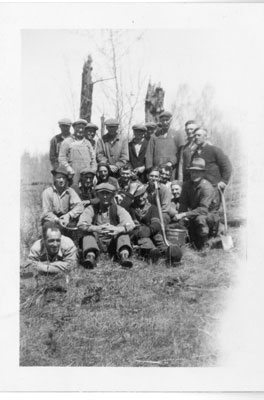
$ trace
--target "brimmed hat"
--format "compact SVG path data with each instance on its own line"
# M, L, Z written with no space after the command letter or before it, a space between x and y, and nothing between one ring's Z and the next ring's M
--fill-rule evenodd
M185 169L190 170L198 170L205 171L206 169L205 167L206 163L205 165L205 160L202 158L194 158L192 162L190 167Z
M63 118L59 120L58 123L59 125L63 125L70 126L72 125L72 121L70 119L66 118Z
M132 126L132 129L135 130L146 132L147 130L146 126L143 124L136 124Z
M85 168L80 171L80 175L85 175L89 173L95 175L96 175L96 171L90 167L87 167Z
M93 123L89 122L89 124L88 122L85 128L85 130L91 129L96 130L98 130L98 126Z
M106 126L119 126L119 123L117 119L114 119L113 118L106 120L105 123Z
M168 118L172 118L172 114L168 111L164 111L159 115L159 119L164 117Z
M62 174L69 178L69 173L65 167L64 166L60 166L57 168L52 170L51 173L54 175L58 173Z
M86 126L87 125L87 121L84 119L79 119L75 121L74 121L72 125L74 126L80 124L84 124Z
M147 183L146 185L139 185L135 192L133 196L134 196L134 198L139 196L146 192L146 191L148 187Z
M112 193L116 191L116 188L112 185L108 183L102 183L98 185L95 188L96 191L98 192L103 191L107 191Z

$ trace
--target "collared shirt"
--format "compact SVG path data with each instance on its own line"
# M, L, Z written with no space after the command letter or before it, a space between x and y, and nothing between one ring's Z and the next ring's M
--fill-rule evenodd
M43 239L40 239L35 242L31 248L28 258L28 266L36 267L36 264L39 262L45 263L58 268L58 272L59 270L63 271L71 269L76 265L77 259L77 250L72 240L69 238L62 235L61 238L61 243L60 248L58 254L54 258L50 258L45 248Z
M66 188L62 194L59 194L55 186L53 185L43 191L42 196L42 214L41 219L47 221L55 221L59 217L68 213L72 219L76 218L82 213L84 208L78 195L72 188Z
M216 197L215 190L211 183L205 179L202 179L197 183L190 181L184 182L180 199L179 213L186 212L186 216L191 219L199 215L207 215L208 212L216 210L217 206L217 202Z

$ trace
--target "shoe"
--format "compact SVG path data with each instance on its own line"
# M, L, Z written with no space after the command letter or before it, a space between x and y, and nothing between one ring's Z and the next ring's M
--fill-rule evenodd
M126 253L120 253L120 265L124 268L132 268L133 266L133 265L132 261L127 258L129 257L128 253L124 252Z
M96 265L95 255L91 254L87 254L86 258L85 259L82 264L85 269L93 269L97 266Z
M157 262L159 259L161 255L161 253L159 249L158 248L154 248L152 249L151 249L149 253L149 257L151 260L153 264L157 263Z

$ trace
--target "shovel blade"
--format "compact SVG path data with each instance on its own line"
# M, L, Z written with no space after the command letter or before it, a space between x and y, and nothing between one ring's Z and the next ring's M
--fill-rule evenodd
M228 250L234 247L233 241L231 236L229 235L220 235L223 249L226 250Z

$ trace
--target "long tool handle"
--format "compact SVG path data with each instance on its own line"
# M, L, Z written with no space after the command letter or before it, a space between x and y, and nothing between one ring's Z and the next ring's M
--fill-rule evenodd
M167 240L166 236L164 223L162 213L160 201L159 194L159 190L157 181L154 181L155 190L156 194L156 199L159 216L161 224L161 228L164 241L166 245L167 246L169 247L170 246L168 241Z
M225 234L227 234L227 222L226 207L225 197L223 191L220 189L219 188L221 198L222 206L223 204L224 220L225 230Z

